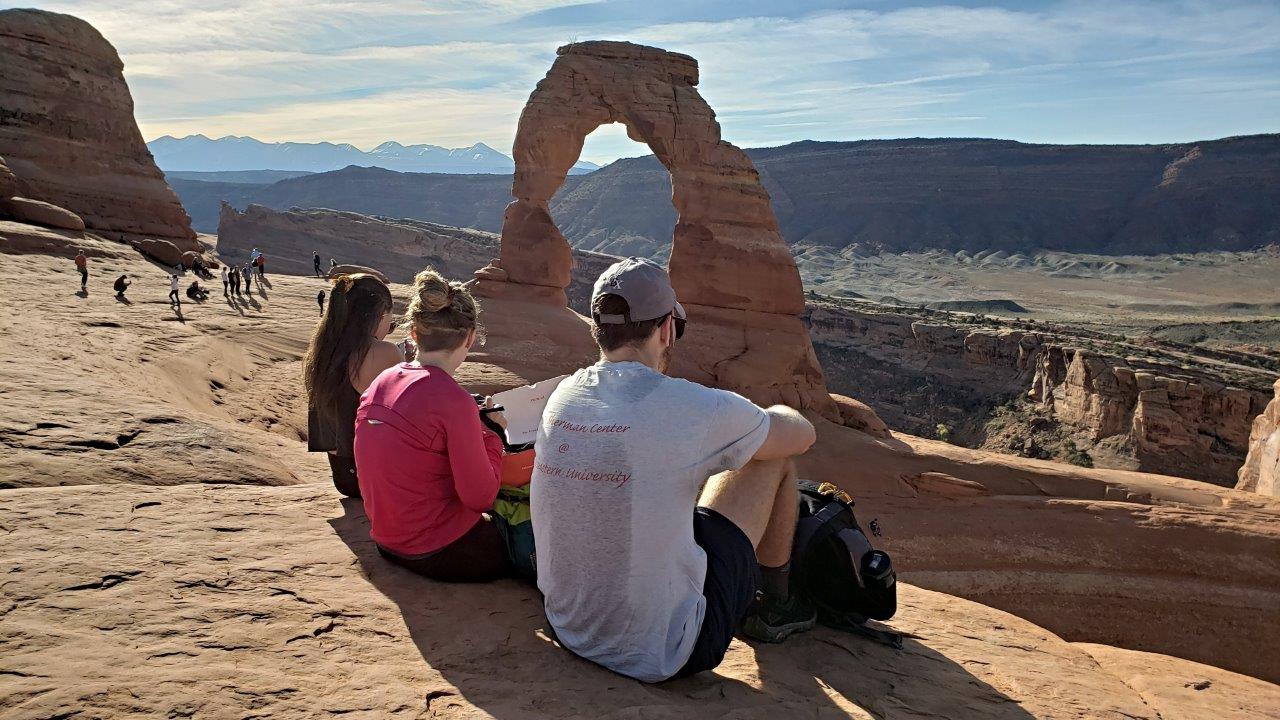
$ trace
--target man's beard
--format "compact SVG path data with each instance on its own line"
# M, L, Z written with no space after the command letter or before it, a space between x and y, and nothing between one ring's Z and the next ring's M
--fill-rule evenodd
M671 360L673 348L671 345L664 348L664 349L659 361L659 372L665 374L668 372Z

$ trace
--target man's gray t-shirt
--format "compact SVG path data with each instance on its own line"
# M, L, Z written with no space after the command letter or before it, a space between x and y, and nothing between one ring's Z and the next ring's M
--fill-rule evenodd
M651 683L674 676L691 654L705 614L706 555L693 539L693 516L700 490L709 476L746 465L768 435L768 414L740 395L665 376L638 362L600 362L565 379L549 398L538 432L531 495L539 588L544 593L546 614L560 642L577 654L620 673Z

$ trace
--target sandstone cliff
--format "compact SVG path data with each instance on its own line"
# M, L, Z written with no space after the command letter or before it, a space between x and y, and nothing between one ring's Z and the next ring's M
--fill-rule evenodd
M1249 440L1249 449L1247 458L1239 472L1237 489L1251 491L1280 498L1280 379L1274 384L1274 397L1263 412L1256 417L1253 423Z
M1074 434L1083 451L1105 446L1093 455L1100 464L1232 484L1249 447L1249 425L1265 406L1274 373L1210 357L1144 347L1099 333L991 320L977 326L973 316L883 307L865 303L818 302L812 302L807 317L816 348L834 390L863 398L883 413L891 426L931 435L937 423L948 425L960 441L984 442L982 422L996 406L1025 397Z
M223 203L217 245L219 256L233 263L244 263L254 247L268 255L268 271L302 275L313 274L313 252L320 252L323 269L328 269L330 259L377 268L394 282L411 282L416 273L429 264L451 278L468 279L474 270L499 255L498 236L489 233L414 220L386 218L322 209L275 211L253 204L242 213ZM586 313L593 280L617 258L587 251L574 251L571 281L566 291L574 308Z
M17 195L58 206L83 219L84 226L118 240L125 236L153 236L166 238L181 245L183 250L200 250L187 214L155 165L134 120L132 99L122 73L123 66L113 47L89 24L70 16L34 10L2 10L0 14L0 154L16 178Z

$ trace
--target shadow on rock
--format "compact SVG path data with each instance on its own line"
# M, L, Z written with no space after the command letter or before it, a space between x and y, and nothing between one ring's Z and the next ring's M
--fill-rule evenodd
M779 645L759 646L736 642L718 671L650 686L610 672L561 649L552 639L536 589L513 580L468 585L434 582L389 563L378 555L360 500L344 499L344 515L328 521L359 562L363 575L400 609L409 632L424 661L458 691L422 689L432 712L464 712L470 704L499 719L539 716L628 717L716 717L731 713L780 713L778 717L898 716L976 717L1024 720L1033 717L1014 701L920 641L908 639L902 651L823 628Z

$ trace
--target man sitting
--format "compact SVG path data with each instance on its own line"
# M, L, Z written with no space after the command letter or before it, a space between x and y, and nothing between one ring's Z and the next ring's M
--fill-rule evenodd
M666 272L651 261L628 258L609 267L595 283L592 300L593 333L603 358L562 382L549 399L539 427L531 489L539 589L544 593L546 615L560 642L577 654L617 672L650 683L716 668L739 627L750 637L775 643L815 625L815 609L788 593L789 557L799 510L792 458L806 451L815 440L814 427L795 410L781 405L764 410L737 394L665 376L672 349L687 321ZM754 609L758 583L764 593Z

